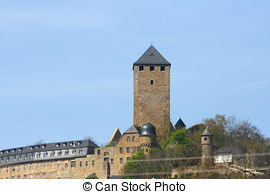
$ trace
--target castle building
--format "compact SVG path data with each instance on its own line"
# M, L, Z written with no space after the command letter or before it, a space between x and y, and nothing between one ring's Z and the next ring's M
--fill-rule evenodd
M170 117L170 68L171 64L159 53L155 47L151 45L141 57L133 64L134 78L134 124L121 135L119 129L115 130L111 138L108 146L100 147L93 142L89 140L68 141L36 145L2 150L0 153L0 178L84 178L94 173L99 178L109 178L115 175L121 175L124 166L130 157L132 157L137 151L142 150L147 154L152 147L159 147L158 142L169 136L171 128Z

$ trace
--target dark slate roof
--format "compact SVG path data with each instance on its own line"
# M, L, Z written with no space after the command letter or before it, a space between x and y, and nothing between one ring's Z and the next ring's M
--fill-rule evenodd
M204 131L201 135L202 136L212 136L212 134L208 131L208 127L206 127Z
M124 134L129 134L140 133L140 132L139 128L134 125L133 125L125 131Z
M135 65L171 65L159 52L155 47L151 45L145 52L134 64Z
M148 122L148 123L143 124L141 127L141 136L154 136L152 137L156 136L156 129L154 125Z
M181 118L179 118L179 119L175 125L175 129L180 129L186 127L185 123L183 122Z
M115 142L118 141L121 136L121 133L118 127L114 132L109 141L109 143Z
M24 154L37 152L41 152L53 150L69 149L76 148L91 147L95 148L100 146L97 145L89 140L77 140L75 141L71 141L59 142L43 144L33 145L24 147L20 147L2 150L0 152L0 157L12 156L13 155Z

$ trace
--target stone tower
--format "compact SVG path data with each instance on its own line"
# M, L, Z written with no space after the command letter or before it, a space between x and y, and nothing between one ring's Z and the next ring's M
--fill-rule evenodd
M155 47L151 45L139 59L133 64L134 78L134 126L141 126L145 123L150 122L156 127L157 139L160 142L170 134L170 74L170 70L171 64L159 53Z
M207 126L205 130L201 135L201 140L202 150L202 154L201 163L203 167L210 167L214 165L213 147L213 135L208 131L208 127Z

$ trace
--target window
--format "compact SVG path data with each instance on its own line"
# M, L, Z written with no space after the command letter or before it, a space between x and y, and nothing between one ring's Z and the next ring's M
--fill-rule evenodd
M43 157L47 157L48 155L48 153L46 151L44 154L43 152Z
M121 146L119 149L119 153L123 153L123 148Z
M154 71L154 66L150 66L150 71Z
M114 160L115 159L111 158L111 164L114 164Z
M165 66L160 66L160 71L165 71Z
M37 173L36 176L38 179L40 177L40 173Z
M40 158L41 154L42 153L37 153L36 156L36 158Z
M45 173L43 173L43 177L46 177L48 175Z
M127 147L126 150L127 153L130 153L130 147Z
M76 167L76 161L71 161L71 167L74 168Z
M40 167L40 164L38 162L37 164L37 169L41 168Z
M28 178L27 177L26 173L25 175L24 173L24 179Z
M44 168L48 167L47 166L46 162L44 162Z
M153 85L154 83L154 81L152 80L150 80L150 84Z
M22 177L19 175L16 177L19 179Z
M54 166L54 162L51 162L51 168L55 167Z
M51 157L54 157L55 156L55 152L53 150L50 154Z
M206 141L207 139L205 136L204 140Z
M127 136L127 142L130 142L131 140L130 136Z
M79 166L82 167L82 161L80 161Z
M144 70L144 66L139 66L139 71L143 71Z
M59 170L61 167L61 163L58 163L57 166Z
M85 161L85 166L88 166L88 161Z
M124 162L122 157L121 159L120 157L120 163L123 163Z
M68 168L68 163L65 163L65 168Z
M55 172L51 172L51 174L50 172L51 176L55 176Z
M100 150L99 151L98 149L97 154L100 155Z
M95 160L92 160L92 166L96 165L95 164Z
M31 175L30 173L29 178L32 179L33 177L32 173Z
M132 142L136 141L135 140L135 136L132 136Z

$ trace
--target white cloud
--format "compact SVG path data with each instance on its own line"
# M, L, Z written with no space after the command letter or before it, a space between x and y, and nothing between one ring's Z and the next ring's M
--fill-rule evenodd
M239 90L245 89L258 86L266 83L270 82L270 79L267 79L260 81L245 85L238 88L236 89Z

